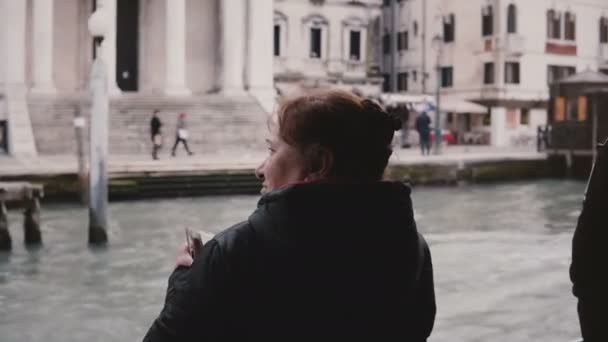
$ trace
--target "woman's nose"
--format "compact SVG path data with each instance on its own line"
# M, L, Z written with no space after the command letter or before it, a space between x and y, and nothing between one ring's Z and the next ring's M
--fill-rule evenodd
M262 181L264 180L264 171L265 161L263 162L255 169L255 174L256 178L257 178Z

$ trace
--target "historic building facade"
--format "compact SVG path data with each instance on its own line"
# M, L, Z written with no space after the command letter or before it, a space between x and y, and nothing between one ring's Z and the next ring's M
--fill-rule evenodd
M118 153L140 152L147 147L147 116L154 107L165 111L167 132L172 130L175 111L189 111L192 123L212 128L209 134L226 125L221 116L242 115L234 112L246 108L252 118L232 118L243 125L252 125L255 120L255 127L238 127L252 129L252 136L265 127L265 112L272 108L274 100L272 41L273 0L0 0L0 14L3 27L0 31L0 67L0 92L1 96L0 125L3 145L14 155L34 155L38 153L63 153L62 144L49 135L70 135L68 140L73 140L71 121L76 110L87 114L86 100L91 65L97 51L87 28L88 19L95 10L103 11L108 30L101 49L106 66L111 103L110 125L116 137L130 137L133 148L120 148L111 137L111 151ZM234 140L226 143L233 144L251 142Z
M273 0L205 0L26 0L20 1L2 0L2 12L4 25L2 39L3 53L1 58L5 71L0 77L2 88L9 84L22 83L34 93L74 93L86 89L90 66L94 54L93 43L87 29L87 20L96 7L104 7L109 29L104 44L110 87L115 94L133 92L173 95L205 94L219 90L237 92L252 88L272 87L272 77L266 74L272 70L272 36Z
M274 25L274 71L276 86L282 94L301 88L334 87L357 91L366 95L376 95L380 93L381 78L379 72L380 57L377 53L379 46L379 21L381 5L381 0L363 0L359 1L341 0L275 0Z
M167 135L173 134L176 112L187 111L193 128L202 132L198 140L193 138L192 144L202 150L229 147L233 149L253 146L265 129L266 116L274 107L277 95L303 88L333 86L376 96L380 91L381 79L378 75L380 56L374 53L378 43L380 0L350 1L342 0L0 0L0 47L0 147L15 155L68 153L75 148L72 120L76 114L88 115L87 99L90 69L96 54L100 52L107 67L108 88L111 97L110 130L110 152L123 154L142 153L149 148L147 120L150 112L159 107ZM107 29L101 48L95 48L87 26L90 17L96 10L104 13Z
M385 77L385 91L419 94L434 94L438 81L442 97L446 100L453 98L473 101L488 107L488 116L444 115L444 126L463 125L488 132L493 146L508 146L533 141L537 126L545 124L547 119L548 83L561 77L586 70L608 70L608 1L602 0L385 0L383 10L383 70Z

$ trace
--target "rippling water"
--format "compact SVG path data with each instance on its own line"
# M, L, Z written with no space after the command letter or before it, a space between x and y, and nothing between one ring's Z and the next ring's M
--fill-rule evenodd
M580 208L584 183L562 181L543 181L502 185L414 189L413 199L419 227L430 243L434 261L438 315L431 341L510 341L571 341L579 335L575 306L568 277L571 237ZM136 341L141 339L161 307L168 276L172 269L176 247L184 240L183 227L190 226L214 233L248 216L256 204L257 195L111 203L111 242L107 249L88 249L87 244L87 212L80 207L69 205L47 205L42 213L44 248L27 251L22 245L21 215L15 211L8 213L15 248L11 254L0 254L0 341Z

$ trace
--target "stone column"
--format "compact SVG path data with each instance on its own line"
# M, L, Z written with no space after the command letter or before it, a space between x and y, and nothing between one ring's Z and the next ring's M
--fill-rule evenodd
M26 18L26 1L3 0L4 22L3 30L5 31L5 45L3 48L5 55L5 82L7 87L16 85L21 87L25 86L25 68Z
M274 86L274 77L273 66L274 62L273 47L273 33L274 17L273 0L249 0L248 41L248 52L247 75L249 90L258 100L267 112L271 111L274 104L275 93ZM282 32L283 35L288 32Z
M222 69L223 73L222 88L223 93L227 95L239 94L244 92L244 82L245 50L245 0L221 0L222 42L222 59L223 57Z
M186 0L166 0L166 87L165 91L167 95L178 96L186 96L192 92L186 87Z
M506 120L507 113L506 109L502 107L491 107L491 145L494 147L503 147L508 145L506 130L507 130L507 118Z
M53 15L54 0L33 0L33 67L34 85L32 91L39 93L55 93L55 88L53 78Z

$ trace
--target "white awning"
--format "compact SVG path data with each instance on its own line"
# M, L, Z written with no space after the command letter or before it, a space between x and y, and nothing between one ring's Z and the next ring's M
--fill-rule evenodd
M456 99L440 99L440 112L465 113L470 113L485 114L489 112L486 107L479 105L475 103L464 100Z
M382 100L385 105L406 104L429 103L434 103L434 98L429 95L420 94L416 95L412 94L394 93L384 93L380 95Z
M381 96L383 103L388 106L398 104L410 104L417 111L433 111L435 106L435 97L431 95L419 94L387 93L383 93ZM475 113L484 114L488 112L485 107L462 99L446 97L442 97L440 101L440 108L441 112L464 113Z

